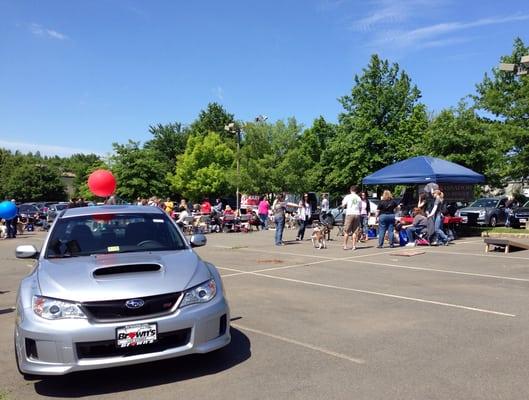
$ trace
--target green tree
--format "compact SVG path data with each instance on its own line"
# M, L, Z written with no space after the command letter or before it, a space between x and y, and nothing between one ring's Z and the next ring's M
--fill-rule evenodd
M75 176L74 182L75 190L75 196L86 198L87 194L84 189L87 188L87 182L89 174L94 170L105 166L99 155L93 154L74 154L71 156L62 160L62 164L61 168L62 172L72 172ZM92 194L87 198L93 199Z
M152 150L158 159L165 164L170 165L171 167L175 165L178 155L182 154L185 150L186 144L189 134L189 130L180 123L176 122L177 123L151 125L148 131L152 134L153 138L148 141L144 144L144 148Z
M502 131L503 140L511 142L512 146L507 153L509 159L507 172L513 178L529 178L529 75L517 76L510 72L501 71L497 68L493 68L491 77L485 73L483 81L477 85L476 106L480 109L492 114L497 118L498 130ZM515 38L512 53L501 57L500 61L507 63L519 63L522 56L529 54L529 49L520 38Z
M417 154L419 150L419 138L428 125L428 120L425 106L419 102L421 94L405 71L401 71L397 63L391 64L386 60L381 60L377 55L373 55L369 64L361 76L356 75L351 93L339 99L344 109L339 116L338 131L322 155L326 179L326 189L332 192L342 192L349 184L359 182L365 176L385 166Z
M336 135L336 126L328 122L321 116L314 120L312 126L304 131L300 139L300 152L310 159L306 161L306 166L304 173L307 188L303 191L312 190L320 190L325 188L325 172L322 157L323 152L327 147L329 143Z
M287 122L279 121L273 124L269 124L262 122L245 124L241 153L241 188L243 192L254 193L267 193L283 191L296 192L306 190L307 185L305 173L311 167L311 160L299 149L302 126L293 118L289 118Z
M233 149L222 140L221 136L217 133L210 131L206 136L198 135L191 136L188 140L185 152L177 158L175 173L170 176L170 180L175 191L192 200L199 200L204 196L209 196L225 194L234 192L235 182L235 173L234 169L235 153Z
M166 196L171 193L170 184L168 180L168 171L167 166L160 161L152 149L148 149L140 148L139 142L130 141L126 144L122 145L115 143L113 144L114 154L111 159L112 170L117 182L116 194L120 197L127 200L134 200L138 197L162 196Z
M25 162L13 166L12 170L5 182L4 192L4 196L14 198L18 201L22 202L35 201L59 201L67 199L64 186L61 181L59 171L44 164L35 164L29 157Z
M457 108L444 110L433 119L424 137L424 153L447 159L483 174L487 177L487 182L499 184L502 170L505 164L505 153L511 144L501 138L501 125L479 117L473 108L469 108L466 103L460 102Z
M190 129L192 133L205 136L210 132L214 132L218 134L222 137L231 137L231 135L223 128L231 122L234 122L234 115L227 112L222 105L214 102L208 104L206 110L201 110L197 119L191 124Z

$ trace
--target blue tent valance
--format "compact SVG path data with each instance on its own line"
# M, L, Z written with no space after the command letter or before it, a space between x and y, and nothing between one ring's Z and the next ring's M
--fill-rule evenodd
M364 178L362 182L367 185L378 184L426 184L430 182L456 183L463 184L476 184L485 182L485 176L460 165L442 159L426 156L418 156L387 166Z

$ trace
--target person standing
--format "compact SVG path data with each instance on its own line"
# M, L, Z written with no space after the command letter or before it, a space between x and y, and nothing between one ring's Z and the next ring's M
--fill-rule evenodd
M427 217L433 219L435 232L434 235L433 245L441 244L448 245L449 240L443 229L443 221L444 217L442 213L443 206L444 200L444 194L439 190L435 190L433 194L434 196L434 204L432 209L429 213Z
M279 194L276 198L273 204L272 209L274 217L275 227L276 231L275 232L275 245L280 246L284 245L283 240L282 240L285 223L286 203L284 202L284 198L282 194Z
M270 206L270 205L266 196L262 196L260 199L258 206L258 211L259 217L261 221L261 229L263 230L268 229L268 217Z
M350 186L350 193L343 198L342 202L342 206L346 209L345 213L344 230L344 236L343 249L348 251L347 245L350 235L352 239L352 249L355 250L356 248L357 235L357 231L360 225L360 205L361 199L356 193L358 189L356 185Z
M6 228L7 238L16 238L17 232L17 227L19 216L19 211L17 206L16 208L16 214L13 218L5 220ZM16 207L16 201L13 199L11 201Z
M174 203L168 196L165 202L164 201L165 212L170 216L172 216L174 209Z
M307 193L305 193L300 201L298 206L299 212L299 227L297 236L296 240L300 241L303 240L306 227L310 222L311 216L311 205L309 201L309 197Z
M186 199L182 198L180 202L179 209L185 208L188 212L189 210L189 209Z
M360 207L360 225L362 233L361 240L367 240L368 236L368 224L370 212L371 212L370 207L370 202L367 196L366 192L361 192L360 196L361 200Z
M377 217L379 224L378 240L378 244L377 248L382 248L384 243L385 234L388 232L388 236L391 249L394 247L394 238L395 216L395 210L398 206L398 203L394 200L392 195L389 190L384 190L381 201L378 205L377 212Z
M328 213L330 209L328 197L328 194L324 193L322 196L321 209L321 213L324 214Z

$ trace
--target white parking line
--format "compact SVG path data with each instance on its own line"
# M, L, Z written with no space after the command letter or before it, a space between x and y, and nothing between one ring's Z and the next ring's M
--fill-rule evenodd
M380 251L375 253L365 254L357 254L357 251L344 251L344 254L349 254L349 256L343 258L341 257L333 257L321 255L309 254L303 254L291 252L282 251L278 251L259 249L243 247L239 248L235 248L234 250L238 250L250 252L254 252L265 253L269 254L272 253L280 255L288 255L313 258L333 260L341 260L345 258L361 258L365 257L383 255L395 251L395 248L388 248L387 251ZM227 248L231 249L231 247L219 246L214 246L217 247Z
M510 317L516 317L516 315L497 311L468 306L430 300L397 295L388 293L378 292L361 289L351 288L319 283L270 275L259 272L255 272L239 271L239 275L249 275L265 277L273 279L302 284L352 292L367 294L403 300L448 307L484 313ZM230 274L222 277L233 276L235 275ZM273 268L268 271L270 271L278 268Z
M299 346L312 350L320 352L331 356L349 361L358 364L363 364L366 362L364 360L357 358L351 357L342 353L335 352L321 347L302 342L292 339L270 333L237 324L232 323L231 326L236 328L242 330L254 333Z
M489 254L472 253L454 252L448 251L430 250L426 248L425 248L428 253L441 254L459 255L475 257L480 257L495 258L504 259L525 260L529 260L529 258L527 257L519 257L504 255L496 255L488 253Z
M370 261L357 261L357 259L372 256L381 255L395 251L395 249L388 249L388 252L380 252L372 254L366 254L340 258L335 257L310 255L304 255L297 253L289 253L278 251L266 251L266 253L270 253L308 257L324 258L326 260L321 262L303 263L294 264L286 266L269 268L261 270L238 272L232 274L224 275L226 277L241 275L252 273L266 272L278 269L287 269L297 267L307 266L317 264L333 261L343 261L373 265L377 266L430 272L451 274L455 275L470 276L483 278L505 280L523 282L529 282L529 279L487 274L474 273L461 271L409 266L403 265L385 263ZM262 252L262 250L256 249L244 249L251 251ZM428 251L432 253L447 253L443 252Z
M510 317L516 317L516 315L508 313L473 307L449 303L435 301L392 294L365 290L361 289L350 288L307 281L281 277L259 273L253 273L253 275L265 277L280 280L308 285L328 288L359 293L368 294L385 297L416 302L436 305L467 310L472 311Z
M372 265L385 267L405 269L423 271L428 272L432 272L452 274L470 276L487 278L503 280L508 280L524 282L529 282L529 279L522 278L518 278L503 276L465 272L459 271L430 268L418 267L401 265L384 263L374 262L364 260L360 261L349 259L348 262L367 264Z
M272 267L264 269L252 271L244 271L230 274L222 275L222 277L229 277L247 274L251 274L276 270L280 270L299 267L320 264L335 261L334 259L327 259L325 260L316 261L308 263L301 263L278 267ZM223 269L227 269L235 271L235 270L227 268L221 267L216 268ZM345 258L341 260L346 260Z

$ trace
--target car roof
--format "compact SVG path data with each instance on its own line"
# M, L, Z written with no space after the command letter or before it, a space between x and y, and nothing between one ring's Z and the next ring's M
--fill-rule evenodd
M71 217L104 214L138 213L147 214L165 214L160 208L156 207L148 206L126 205L103 205L101 206L93 206L69 208L65 210L61 217L62 218L67 218Z

